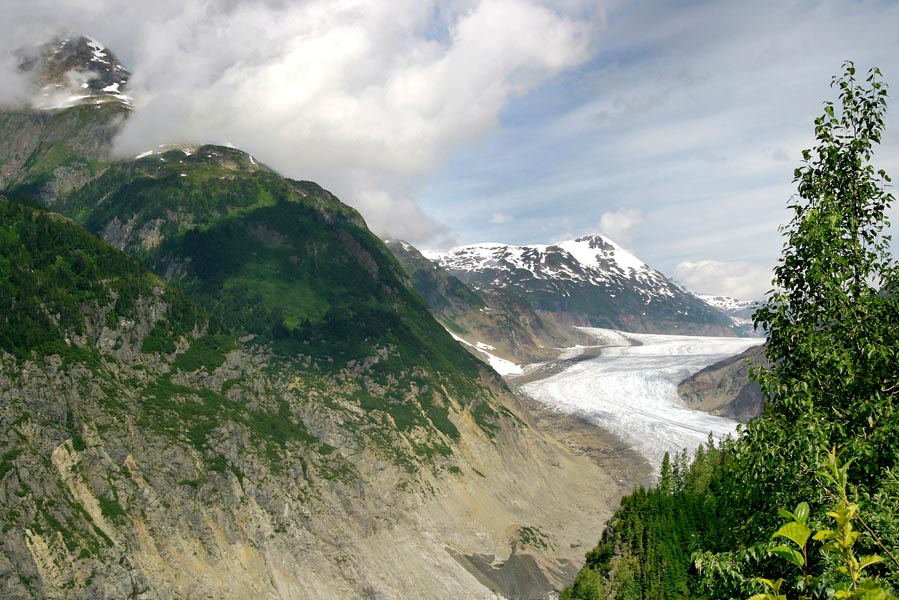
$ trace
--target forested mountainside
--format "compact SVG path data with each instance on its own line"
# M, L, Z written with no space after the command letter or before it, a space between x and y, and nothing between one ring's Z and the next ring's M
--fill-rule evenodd
M870 162L884 126L886 88L875 68L860 83L851 62L834 82L840 102L826 102L824 114L815 121L817 147L803 152L803 165L794 172L799 194L791 202L792 220L785 229L784 255L775 270L774 289L753 319L767 333L766 362L757 377L766 403L761 415L747 424L736 439L705 446L693 457L680 453L663 461L657 489L639 490L624 500L575 581L561 596L564 600L635 599L749 598L759 600L836 598L889 600L895 598L899 585L899 415L896 405L899 367L899 265L891 254L884 230L892 197L886 190L890 178Z
M563 586L577 571L576 559L589 540L583 518L597 528L609 515L618 487L595 463L539 432L499 377L467 352L430 316L426 303L409 287L401 267L355 211L315 184L284 179L242 151L216 146L163 148L128 161L110 155L112 132L129 109L123 102L86 100L44 111L2 111L4 177L0 210L0 292L8 309L0 318L0 470L0 593L4 598L205 597L357 598L362 597L540 597ZM563 506L553 496L561 488L570 498Z
M215 594L239 598L259 589L280 597L356 597L370 593L428 596L437 588L464 596L481 594L491 577L503 581L503 567L464 558L490 554L507 559L532 582L517 597L539 596L571 576L580 534L573 514L587 511L599 525L609 508L591 503L615 487L591 462L575 457L525 424L527 417L496 376L462 349L429 317L424 303L399 283L397 264L349 211L344 220L322 209L318 216L288 204L269 222L247 210L224 231L207 227L225 258L229 242L247 250L247 261L185 271L177 288L60 215L4 199L3 239L4 299L12 309L4 316L2 368L3 427L1 492L4 517L2 587L5 597L124 596L139 588L143 598ZM259 312L235 316L227 311L231 278L252 278L276 289L247 303ZM316 308L296 320L271 298L304 292L321 267L335 275L302 305ZM172 254L143 254L163 271L175 264L202 265L187 249L203 245L159 244ZM548 499L556 486L573 486L578 501L562 509ZM350 314L351 293L366 293L366 306ZM213 293L202 286L213 274L221 278ZM289 237L306 219L307 237ZM263 238L256 247L239 246L254 235Z

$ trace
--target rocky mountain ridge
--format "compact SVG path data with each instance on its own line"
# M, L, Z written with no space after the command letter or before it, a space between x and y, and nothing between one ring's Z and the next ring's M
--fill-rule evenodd
M583 552L623 491L596 464L537 429L529 411L488 368L471 357L434 321L396 262L355 211L315 183L285 179L242 151L216 146L165 149L133 160L112 160L107 152L117 124L129 111L117 102L45 110L0 112L2 188L13 200L0 199L0 290L9 309L0 319L0 476L0 596L12 598L180 597L367 598L387 597L542 598L571 579ZM561 488L569 498L561 505L554 495Z
M108 102L117 102L130 106L134 101L125 93L131 74L110 50L96 40L83 36L62 36L36 47L18 49L15 54L19 61L19 69L28 75L31 86L32 95L28 100L32 107L42 110L61 109L83 104L96 105Z
M639 332L726 335L734 335L730 321L722 314L603 236L591 235L551 245L516 246L500 244L476 244L429 255L437 264L478 291L501 289L511 291L541 314L565 324L608 328Z
M748 422L761 414L764 406L764 396L759 385L750 379L750 369L767 365L764 354L764 346L756 346L737 355L708 366L687 378L678 385L678 393L687 406L744 423Z
M587 341L578 331L559 323L554 319L539 315L527 302L511 291L502 289L475 290L440 266L432 262L411 245L401 241L389 241L385 243L409 275L411 286L425 299L434 315L448 331L467 342L475 355L483 359L485 349L491 355L516 363L533 362L555 358L559 347L566 347Z
M752 316L762 302L758 300L740 300L726 296L704 295L697 296L711 306L719 310L730 317L735 327L746 335L753 336L761 335L754 330Z

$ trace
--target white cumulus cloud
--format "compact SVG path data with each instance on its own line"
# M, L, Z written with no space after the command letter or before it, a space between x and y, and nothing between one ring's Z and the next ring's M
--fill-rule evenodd
M771 289L773 265L764 265L745 262L728 262L708 259L695 261L684 261L677 264L673 272L674 279L696 294L725 295L738 299L749 300L762 299L767 291Z
M638 209L622 209L615 211L607 211L601 215L599 226L600 232L615 241L621 244L626 244L630 242L632 235L634 229L644 221L644 214Z
M514 99L591 57L603 22L598 10L585 1L495 0L232 0L225 2L162 0L145 6L116 0L79 1L66 4L37 0L5 10L0 36L8 44L34 43L60 27L93 36L107 44L134 74L129 86L138 107L119 140L121 154L131 156L162 143L234 143L290 177L315 180L359 208L375 231L415 240L440 229L418 209L411 187L438 169L459 145L480 137L496 126L500 112Z

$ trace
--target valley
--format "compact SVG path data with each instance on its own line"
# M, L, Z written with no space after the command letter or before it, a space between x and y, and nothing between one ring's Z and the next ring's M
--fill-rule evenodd
M616 330L581 328L595 339L596 346L570 348L555 362L531 365L524 371L529 374L518 386L523 393L558 411L581 418L618 436L652 466L652 471L656 472L666 451L672 454L686 448L691 451L706 441L710 431L717 439L734 433L737 422L687 407L678 395L677 387L680 382L700 369L760 344L763 340L752 338L728 338L624 333Z
M674 388L687 374L759 342L747 339L682 337L672 333L738 334L730 318L599 234L551 245L473 248L433 263L406 242L383 243L357 211L317 183L285 177L241 150L228 146L172 143L127 159L113 152L114 138L135 109L126 88L128 74L113 54L89 38L64 39L37 48L36 103L0 109L0 273L0 433L0 598L194 598L474 598L543 600L570 583L622 496L651 479L661 453L733 431L733 422L684 408ZM112 83L97 79L92 62L107 64ZM70 90L74 73L96 84Z

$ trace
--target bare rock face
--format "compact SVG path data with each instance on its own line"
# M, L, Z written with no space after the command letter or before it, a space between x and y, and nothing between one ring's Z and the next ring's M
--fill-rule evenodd
M365 440L366 416L344 401L324 403L320 394L340 399L340 384L306 384L267 375L272 367L265 356L237 350L212 372L201 370L171 378L176 392L167 403L208 403L222 380L241 383L230 394L237 406L263 406L276 394L314 435L315 443L288 443L276 457L245 422L223 418L200 444L189 424L148 423L139 407L171 365L139 358L132 362L106 358L104 368L23 363L3 355L0 382L3 463L0 496L5 531L0 549L0 589L4 597L126 597L137 589L141 598L199 597L346 598L539 598L562 587L572 577L584 551L609 514L615 486L593 463L510 417L492 436L486 436L467 410L455 410L451 417L462 435L448 458L411 465L390 460L390 450Z
M706 367L683 381L678 387L678 393L687 405L693 408L746 423L760 414L764 406L764 399L760 386L749 378L749 370L753 367L765 365L764 346L756 346L740 354Z
M429 333L416 343L366 336L371 345L344 359L297 343L289 354L215 324L185 290L165 282L60 215L3 200L5 237L22 242L0 246L1 256L21 288L0 287L11 314L40 313L30 342L7 317L0 324L0 597L19 598L479 598L540 598L564 588L623 490L595 462L535 427L533 416L495 375L458 348L406 288L392 287L391 306ZM361 265L351 284L373 296L394 268L374 242L346 251L357 260L362 249L379 265L376 271ZM248 238L284 244L273 221L266 228L248 228ZM443 342L443 362L422 362L418 355ZM330 239L318 229L319 248ZM22 267L26 248L34 262Z
M34 107L40 109L63 108L80 104L97 104L112 101L130 104L131 100L125 93L131 74L119 61L112 52L96 41L83 36L72 37L58 37L40 46L20 49L16 53L19 59L19 68L29 75L34 92L31 102Z

